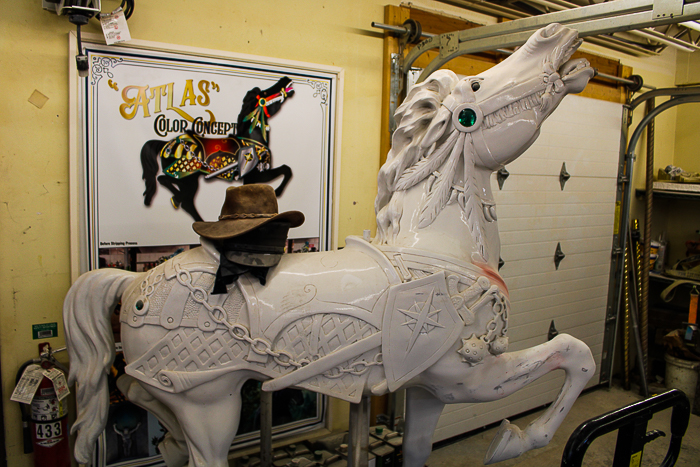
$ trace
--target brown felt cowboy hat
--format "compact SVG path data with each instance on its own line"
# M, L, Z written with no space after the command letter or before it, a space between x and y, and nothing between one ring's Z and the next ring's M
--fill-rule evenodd
M210 222L195 222L192 229L202 237L214 240L226 240L242 235L270 222L277 221L289 222L291 228L301 226L304 221L304 214L298 211L289 211L278 214L278 205L274 190L270 185L262 184L252 184L240 186L229 187L226 192L226 197L218 221Z

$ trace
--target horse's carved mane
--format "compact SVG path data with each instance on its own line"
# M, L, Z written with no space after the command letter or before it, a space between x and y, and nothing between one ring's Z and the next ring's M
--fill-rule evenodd
M425 81L413 87L402 104L397 110L395 115L397 127L392 137L392 147L378 175L378 192L375 202L375 211L377 218L377 241L384 244L398 235L398 224L402 214L401 198L404 192L426 178L443 164L458 138L446 130L451 127L451 112L442 106L442 102L452 91L459 81L456 75L448 70L440 70L432 75Z
M377 240L380 244L393 243L399 232L399 223L403 214L403 193L430 177L435 177L427 187L425 202L420 209L418 228L424 228L431 224L447 205L458 202L465 214L465 219L478 251L484 260L488 260L484 240L483 223L485 222L482 203L477 191L478 185L474 177L474 155L471 142L471 134L455 131L452 124L452 111L443 105L443 101L450 95L460 102L470 101L473 97L468 83L460 81L454 73L448 70L440 70L432 75L424 82L415 86L409 93L405 101L396 111L397 128L392 137L392 146L386 162L380 170L378 180L378 193L375 203L377 222ZM461 158L465 177L460 186L455 185Z

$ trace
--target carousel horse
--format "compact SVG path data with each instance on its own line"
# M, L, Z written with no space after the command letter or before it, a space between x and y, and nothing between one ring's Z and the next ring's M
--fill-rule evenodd
M270 269L264 287L247 273L229 286L227 294L211 294L219 253L209 240L144 274L102 269L83 274L68 292L64 307L66 337L71 361L70 382L76 382L79 413L73 430L78 432L74 455L82 463L89 458L95 439L104 428L107 414L106 374L113 359L114 347L109 317L116 303L121 300L121 334L127 368L118 385L132 402L151 411L170 430L160 449L169 465L223 467L238 426L241 405L240 388L247 379L260 380L267 392L288 387L303 388L356 403L364 396L385 394L406 387L404 466L422 467L431 452L431 438L444 405L500 400L555 369L565 371L565 383L553 404L524 430L504 420L486 455L485 463L501 461L547 444L596 369L589 347L565 333L532 348L508 352L509 293L498 271L500 244L489 175L524 152L538 136L540 126L567 94L581 92L595 72L584 59L569 60L581 42L574 30L553 23L537 32L509 58L479 75L458 79L454 73L441 69L413 88L395 114L398 124L386 164L380 170L376 202L377 234L371 241L349 236L344 250L284 255L278 265Z
M199 177L204 174L206 179L219 178L230 182L242 178L244 184L269 182L280 176L284 177L274 192L280 197L292 176L292 170L286 165L271 168L271 152L268 147L270 130L267 119L275 115L281 108L286 99L294 94L292 83L288 77L284 77L268 89L262 90L256 87L246 93L236 126L236 133L223 138L207 138L190 130L169 141L151 140L144 144L141 151L142 177L145 181L144 204L150 206L157 189L156 181L172 192L171 202L174 208L182 207L195 221L203 221L194 204L199 184ZM211 126L211 122L203 122L202 127Z

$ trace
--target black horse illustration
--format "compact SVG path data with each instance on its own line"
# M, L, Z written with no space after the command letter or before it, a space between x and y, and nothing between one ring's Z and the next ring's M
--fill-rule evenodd
M279 198L292 176L292 171L286 164L271 169L271 153L269 147L270 128L267 120L278 112L286 99L294 94L291 79L284 77L270 88L262 90L257 87L249 91L244 98L234 134L224 138L207 138L190 130L169 141L151 140L144 144L141 151L142 177L145 181L144 204L149 207L157 190L156 180L172 192L171 202L174 208L182 207L195 221L203 221L194 204L201 174L207 179L216 177L227 181L242 180L244 184L269 182L280 176L284 177L275 192ZM204 122L205 127L211 122ZM157 176L161 168L162 174Z

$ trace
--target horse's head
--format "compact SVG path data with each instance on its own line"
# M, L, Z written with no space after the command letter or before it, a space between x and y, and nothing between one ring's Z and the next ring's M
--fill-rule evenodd
M250 90L243 99L243 104L237 120L236 135L242 137L253 139L266 145L269 143L269 128L267 119L275 115L281 108L286 99L294 95L293 83L291 79L285 76L280 79L272 86L264 90L257 87Z
M567 94L581 92L594 74L586 59L568 60L581 44L576 31L557 24L551 24L532 35L528 41L507 59L479 75L462 79L442 103L450 110L455 130L471 133L477 157L476 164L494 170L512 161L526 150L538 136L540 124L552 113Z
M468 215L467 224L481 255L486 258L482 226L495 220L489 186L489 174L520 156L538 138L540 126L567 94L582 91L594 73L585 59L568 60L581 43L575 31L557 24L552 24L536 32L526 43L507 59L481 74L459 80L450 70L439 70L410 90L404 102L396 111L397 128L392 137L392 148L379 174L378 193L375 203L379 242L387 242L398 236L404 204L417 206L416 225L404 226L415 232L431 225L446 206L457 202ZM414 193L413 187L423 187Z

